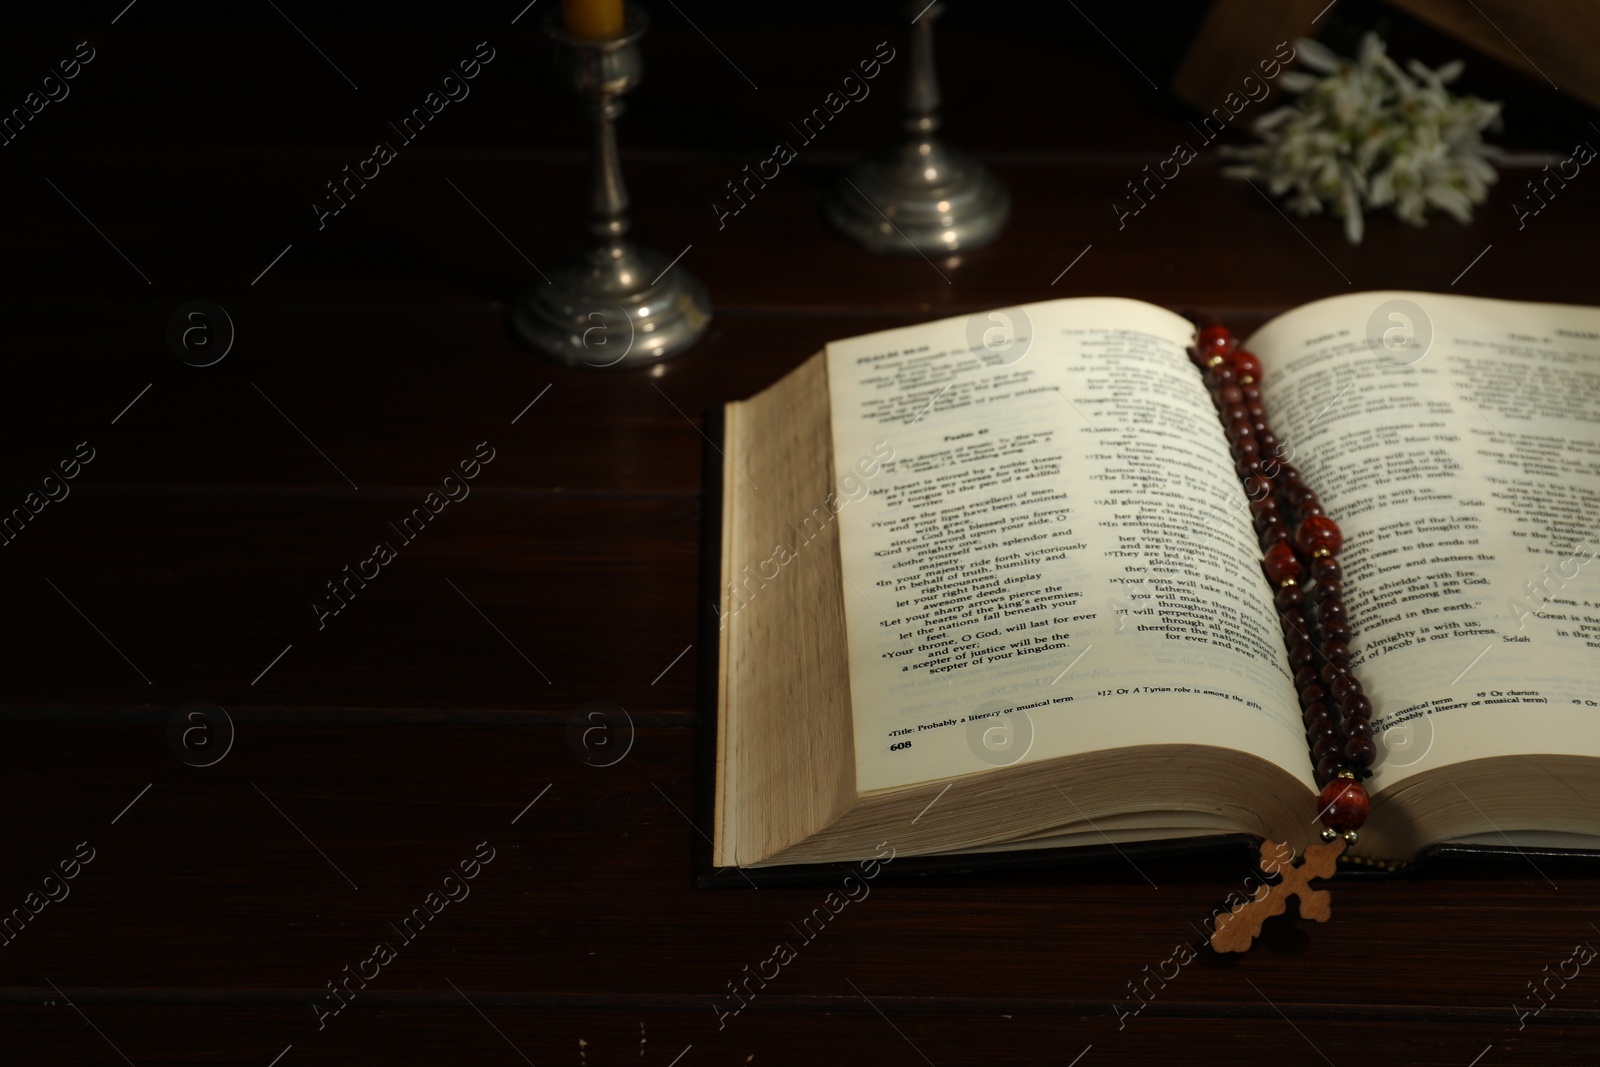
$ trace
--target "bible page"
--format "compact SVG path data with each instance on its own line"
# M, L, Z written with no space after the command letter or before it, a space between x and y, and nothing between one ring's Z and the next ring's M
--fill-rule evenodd
M1408 292L1348 294L1309 305L1274 319L1247 342L1264 363L1263 396L1287 455L1345 535L1341 558L1356 672L1373 703L1378 757L1369 789L1377 791L1423 771L1487 755L1600 754L1600 566L1593 563L1600 512L1600 309Z
M1295 693L1249 514L1217 414L1185 350L1194 328L1178 315L1133 300L1091 298L1034 304L854 338L827 350L838 496L790 525L797 540L820 522L839 522L859 790L864 793L1071 754L1157 743L1193 743L1253 752L1312 784Z

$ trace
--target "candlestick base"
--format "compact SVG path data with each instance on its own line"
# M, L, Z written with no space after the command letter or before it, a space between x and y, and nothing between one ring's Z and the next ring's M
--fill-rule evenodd
M872 252L888 254L946 254L976 248L993 241L1004 228L1010 213L1010 195L983 165L965 152L932 138L903 144L860 160L830 192L824 203L825 218L842 235Z
M627 369L671 359L696 343L710 326L711 306L706 291L696 278L655 251L621 240L586 247L571 259L551 271L549 281L533 280L517 298L512 309L512 325L519 338L541 355L569 366Z

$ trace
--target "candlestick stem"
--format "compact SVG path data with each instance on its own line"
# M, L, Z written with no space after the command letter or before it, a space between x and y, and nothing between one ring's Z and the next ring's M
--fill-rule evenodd
M590 232L603 239L622 237L631 226L627 213L629 200L622 174L614 121L624 110L624 106L618 98L597 102L593 109L595 118L593 133L591 172L591 211Z
M903 95L905 115L902 126L911 138L920 139L931 137L941 124L939 113L942 100L937 80L932 35L932 16L939 12L930 11L914 23L911 30L909 69Z

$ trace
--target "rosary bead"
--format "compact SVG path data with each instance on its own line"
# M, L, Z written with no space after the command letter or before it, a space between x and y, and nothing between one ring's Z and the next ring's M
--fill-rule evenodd
M1325 662L1320 666L1320 676L1324 684L1333 692L1334 679L1341 676L1350 676L1350 671L1347 665L1326 659L1326 654L1324 649ZM1339 696L1335 690L1335 697Z
M1329 687L1335 698L1341 700L1350 695L1362 693L1362 688L1359 682L1347 670L1335 675Z
M1345 642L1350 640L1352 632L1345 619L1330 619L1322 622L1320 627L1324 640L1333 639Z
M1342 725L1343 734L1346 738L1361 737L1370 740L1374 737L1374 731L1369 719L1362 717L1347 717Z
M1342 581L1342 567L1336 558L1326 557L1313 562L1312 569L1312 575L1318 582L1329 581ZM1258 447L1262 447L1258 439Z
M1286 638L1301 640L1308 639L1309 635L1308 624L1301 609L1295 608L1282 613L1281 618L1282 627Z
M1284 494L1287 500L1298 510L1310 507L1321 507L1314 491L1302 483L1296 483L1284 488Z
M1261 533L1261 541L1264 549L1269 549L1277 544L1289 544L1289 533L1287 527L1280 522L1274 524Z
M1227 351L1233 347L1233 339L1230 331L1226 328L1219 325L1208 325L1199 332L1196 345L1197 351L1206 356Z
M1267 548L1264 557L1264 566L1268 579L1274 587L1281 586L1285 579L1298 579L1303 573L1302 564L1290 546L1285 541L1278 541Z
M1243 396L1241 389L1236 385L1228 385L1217 390L1214 399L1217 406L1223 409L1242 404Z
M1308 732L1321 723L1325 723L1331 726L1333 713L1331 706L1324 702L1320 702L1307 706L1302 713L1302 722Z
M1308 686L1316 683L1319 679L1319 675L1314 665L1308 665L1295 673L1294 682L1297 690L1302 690Z
M1255 430L1255 438L1264 455L1272 455L1280 442L1277 437L1270 427Z
M1349 665L1351 654L1347 643L1337 639L1325 639L1323 646L1323 652L1326 658L1333 663L1341 665Z
M1323 740L1332 740L1335 744L1335 752L1343 745L1336 730L1330 722L1323 720L1306 729L1307 744L1313 746Z
M1260 379L1262 371L1260 360L1252 353L1240 348L1232 352L1230 357L1233 368L1243 381L1256 381Z
M1213 390L1237 384L1237 374L1224 362L1209 368L1206 373L1207 383Z
M1324 516L1325 512L1321 505L1314 498L1309 501L1303 501L1296 504L1297 517L1302 520L1315 516Z
M1314 761L1319 761L1326 757L1339 755L1342 751L1342 746L1338 740L1320 735L1311 745L1311 753Z
M1366 791L1359 781L1353 778L1339 778L1335 772L1322 790L1318 798L1319 818L1324 825L1338 831L1356 830L1364 823L1370 809L1370 801Z
M1345 607L1342 600L1335 598L1329 598L1319 602L1316 607L1317 615L1319 622L1338 620L1343 620L1347 618Z
M1244 480L1242 484L1247 498L1253 501L1270 497L1272 492L1272 484L1270 480L1263 476L1258 475Z
M1353 765L1365 768L1371 766L1376 756L1376 747L1373 741L1367 738L1357 736L1349 738L1344 747L1344 753L1346 757Z
M1244 460L1256 461L1259 456L1259 447L1251 437L1242 433L1236 436L1230 433L1230 443L1236 464Z
M1304 487L1297 468L1287 462L1281 462L1280 467L1280 482L1287 492L1288 487Z
M1235 470L1241 480L1260 473L1259 455L1253 455L1247 458L1236 457Z
M1357 692L1340 699L1339 704L1346 716L1358 716L1370 719L1373 710L1371 702L1363 693Z
M1277 590L1274 598L1276 606L1281 612L1300 606L1303 599L1303 593L1298 585L1286 585Z
M1296 671L1310 664L1315 656L1312 646L1308 640L1301 640L1293 645L1289 653L1290 666Z
M1342 599L1343 587L1339 581L1328 579L1320 579L1315 583L1314 594L1318 600L1331 599Z
M1314 703L1328 699L1327 691L1320 684L1312 684L1299 690L1299 697L1302 708Z
M1263 404L1258 401L1245 400L1244 402L1247 413L1251 416L1252 420L1266 420L1266 410Z
M1251 383L1241 386L1246 403L1258 403L1262 400L1262 396L1260 388L1258 384Z
M1301 522L1295 533L1295 542L1302 552L1310 556L1317 547L1326 548L1329 554L1336 554L1342 546L1342 533L1334 522L1325 516L1313 516Z
M1340 754L1335 753L1323 757L1317 761L1316 771L1318 779L1326 783L1336 780L1340 772L1346 769L1345 761Z

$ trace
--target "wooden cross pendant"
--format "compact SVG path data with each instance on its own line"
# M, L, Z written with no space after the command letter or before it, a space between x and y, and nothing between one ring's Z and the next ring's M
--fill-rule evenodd
M1346 846L1345 840L1336 838L1333 842L1309 846L1300 865L1290 865L1288 859L1293 853L1287 844L1263 840L1260 847L1262 872L1268 874L1277 873L1283 877L1278 885L1262 885L1253 899L1237 906L1229 913L1216 919L1210 943L1215 952L1244 952L1250 948L1267 918L1285 913L1288 897L1298 896L1300 916L1323 923L1331 917L1331 896L1327 891L1310 888L1311 879L1331 877L1335 873L1338 858Z

